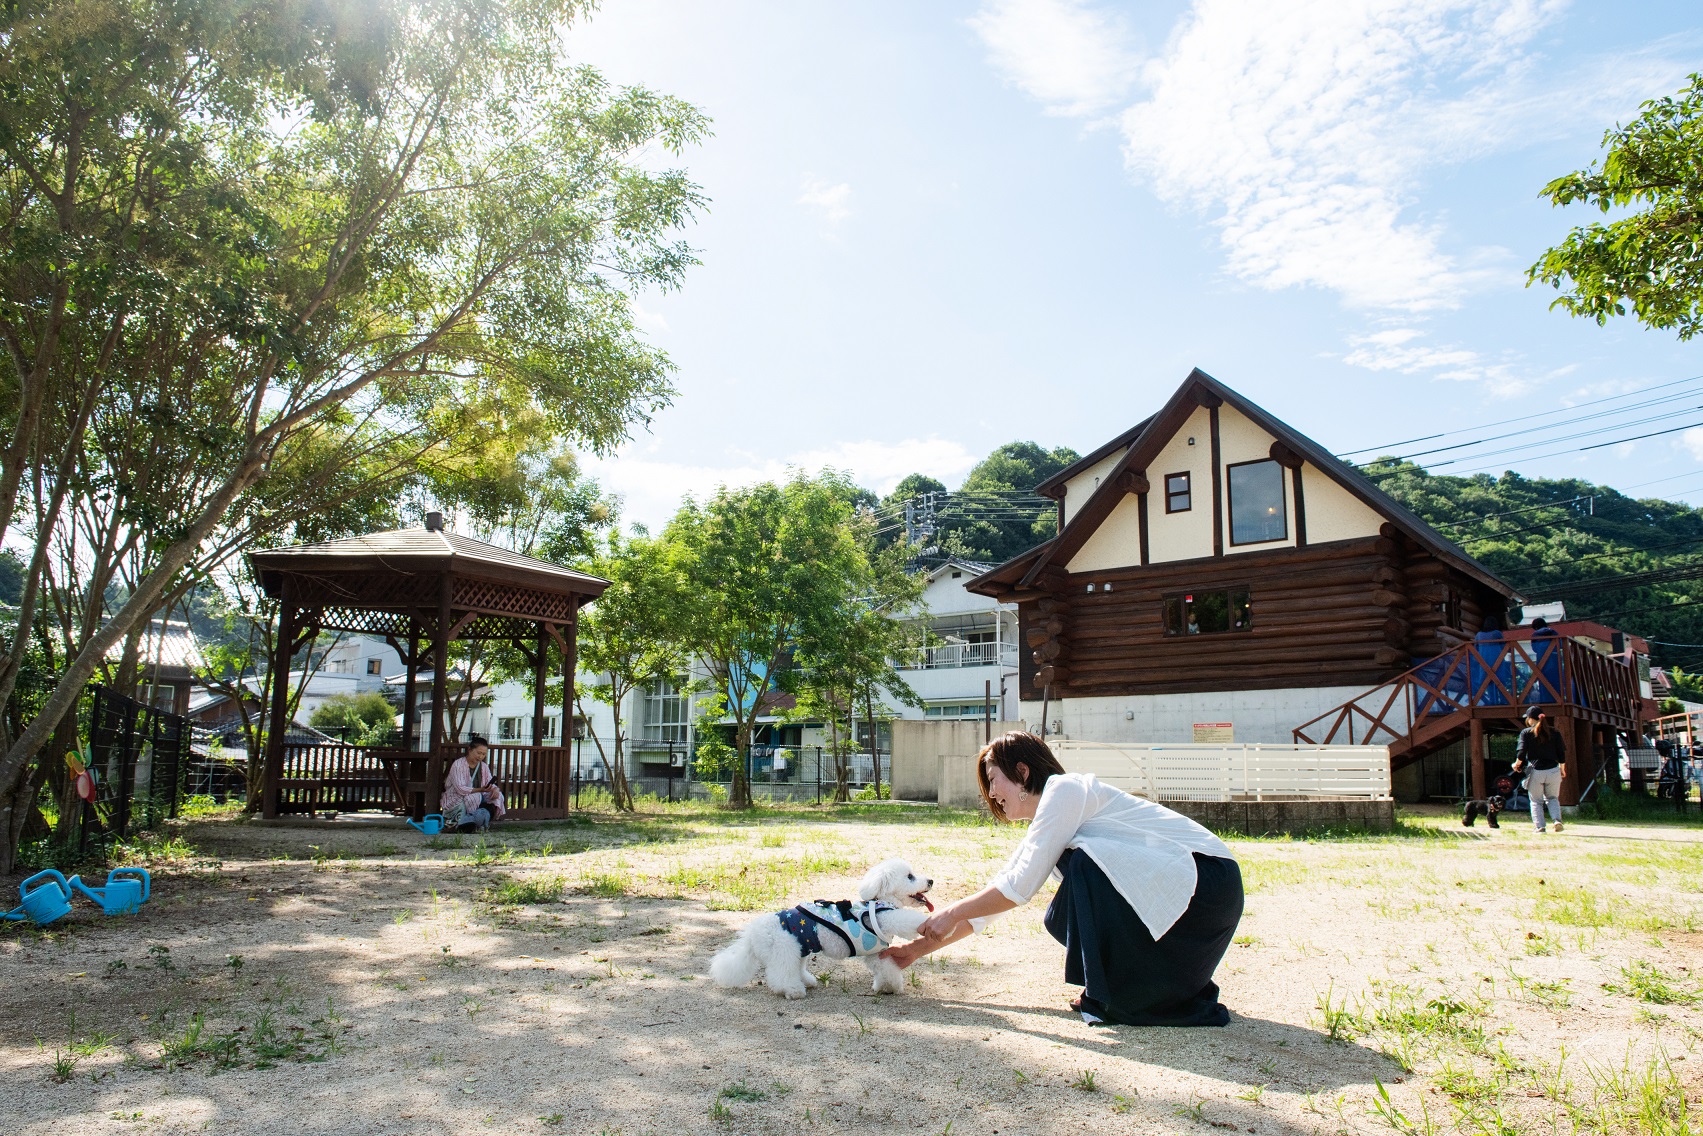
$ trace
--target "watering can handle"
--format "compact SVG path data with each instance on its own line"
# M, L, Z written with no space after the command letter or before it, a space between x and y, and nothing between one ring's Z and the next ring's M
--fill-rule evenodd
M137 878L142 885L142 902L146 902L149 898L151 891L151 879L149 873L143 868L119 868L112 870L109 874L109 883L116 879L129 878Z
M46 869L27 878L20 884L20 898L25 898L34 890L31 885L43 880L50 880L56 882L61 892L68 897L70 892L70 887L66 879L57 869Z

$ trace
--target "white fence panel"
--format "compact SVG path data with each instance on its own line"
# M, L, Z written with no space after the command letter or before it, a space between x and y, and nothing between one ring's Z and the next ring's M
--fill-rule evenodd
M1133 794L1154 800L1201 801L1312 799L1388 800L1391 794L1388 748L1380 746L1350 746L1183 743L1168 744L1104 743L1060 739L1049 743L1067 771L1089 773Z

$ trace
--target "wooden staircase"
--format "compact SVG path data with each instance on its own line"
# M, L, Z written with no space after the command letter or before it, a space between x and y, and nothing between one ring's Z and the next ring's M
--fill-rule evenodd
M1626 733L1637 733L1642 702L1637 673L1632 667L1561 636L1525 640L1465 644L1433 658L1294 729L1296 743L1387 745L1395 770L1470 734L1472 720L1519 720L1525 707L1536 703L1557 718L1589 723Z

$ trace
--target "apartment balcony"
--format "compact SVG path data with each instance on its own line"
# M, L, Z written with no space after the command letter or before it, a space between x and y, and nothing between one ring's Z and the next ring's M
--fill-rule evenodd
M1013 643L949 643L934 647L916 649L902 654L897 662L897 670L933 670L993 666L1015 668L1018 663L1017 649Z

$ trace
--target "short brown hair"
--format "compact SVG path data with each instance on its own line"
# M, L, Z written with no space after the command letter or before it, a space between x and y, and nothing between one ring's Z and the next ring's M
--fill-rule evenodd
M1018 783L1030 793L1039 794L1048 778L1065 770L1044 741L1034 734L1022 731L1011 731L988 743L977 755L976 772L982 797L992 815L1000 821L1008 820L1002 809L990 794L986 763L990 761L1008 778ZM1020 763L1027 767L1027 777L1019 776L1017 767Z

